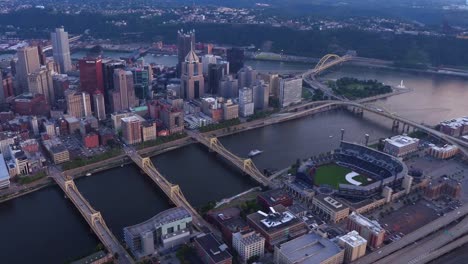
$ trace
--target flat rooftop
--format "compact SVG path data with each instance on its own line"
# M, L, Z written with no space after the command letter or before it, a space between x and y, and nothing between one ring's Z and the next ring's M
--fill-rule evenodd
M332 210L336 212L342 211L343 210L347 208L347 206L335 198L328 195L318 195L313 198L315 200L321 201L320 202Z
M342 241L348 244L352 247L356 247L360 246L364 244L367 244L367 240L360 236L358 232L356 231L352 231L339 238Z
M405 135L398 135L385 140L386 142L397 147L402 147L417 143L419 142L419 139L410 137Z
M291 263L315 264L319 264L343 251L339 246L329 240L318 235L314 233L310 233L302 236L280 245L280 252L284 254L289 259Z
M208 254L213 261L215 263L216 263L232 258L230 254L227 250L227 246L218 242L211 233L200 237L196 237L195 240Z
M353 212L347 217L350 219L354 221L360 225L363 226L367 227L371 230L376 233L383 231L383 229L377 221L373 220L371 220L361 215L354 212Z

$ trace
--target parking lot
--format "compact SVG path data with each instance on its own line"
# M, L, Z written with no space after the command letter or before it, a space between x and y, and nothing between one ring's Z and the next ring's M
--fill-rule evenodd
M418 201L414 204L410 204L392 212L384 217L379 219L380 224L387 230L391 238L397 239L409 233L414 231L424 225L438 218L438 212L434 210L428 201L422 199Z
M71 159L76 158L85 158L90 157L101 154L109 150L109 147L105 146L100 146L96 148L86 148L83 143L83 141L80 136L81 135L74 134L73 135L61 136L60 138L67 149L69 150Z

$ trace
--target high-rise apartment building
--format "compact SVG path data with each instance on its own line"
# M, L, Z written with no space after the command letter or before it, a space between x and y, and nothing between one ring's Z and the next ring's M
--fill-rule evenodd
M253 91L253 90L254 89L245 87L239 90L239 115L243 117L247 117L253 114L254 112Z
M220 80L219 85L219 89L218 94L223 97L226 98L237 98L239 93L238 80L234 78L230 75L226 75Z
M177 66L178 76L181 76L182 72L181 68L186 56L190 51L195 49L194 44L195 46L195 32L194 30L186 32L182 31L184 30L179 30L177 34L177 40L178 58L178 62Z
M350 263L365 255L366 254L366 250L367 242L363 237L361 237L357 231L351 231L338 239L338 244L345 249L344 258L345 263Z
M53 53L54 60L58 65L61 73L65 73L72 70L71 58L70 53L68 34L63 27L54 29L56 31L51 33Z
M157 134L156 123L154 122L147 121L143 122L141 127L142 139L143 142L152 140L156 140Z
M189 52L185 58L185 60L182 64L182 74L181 79L182 83L181 90L181 97L187 100L198 98L204 94L204 80L202 66L197 55L195 53L193 49L189 51Z
M301 102L302 96L302 82L303 82L302 78L298 77L289 77L285 78L281 78L279 82L279 95L280 107L286 107L292 104L299 103Z
M145 120L140 117L136 115L132 115L134 116L125 117L121 119L122 137L125 143L130 145L137 144L142 142L141 128L141 124Z
M86 116L91 116L92 113L91 108L91 103L90 96L88 93L84 92L68 91L65 96L67 104L67 113L72 116L77 118L88 117Z
M86 92L90 94L94 94L96 90L101 91L99 92L104 93L103 69L102 66L102 59L98 58L93 58L87 57L89 58L84 58L79 60L80 82L81 91Z
M38 93L44 95L49 104L53 104L55 101L55 96L52 76L51 72L44 67L40 67L42 68L36 70L28 75L28 89L30 93L34 94Z
M245 66L247 67L243 67L237 74L239 89L246 87L250 87L256 82L257 78L257 71L250 66Z
M268 108L269 100L269 85L267 84L262 80L257 80L255 84L253 86L253 99L254 105L256 110L264 110Z
M240 259L243 263L247 263L247 260L255 256L262 257L264 256L265 244L265 238L260 235L256 232L252 230L243 231L233 234L232 239L232 245L234 249L239 255Z
M367 241L369 248L378 248L382 246L384 239L385 231L380 225L377 221L369 219L357 213L353 212L348 217L347 226L347 230L353 231L354 230L358 232L360 236L361 236Z
M16 64L16 78L18 83L18 87L17 94L19 94L28 91L28 75L36 70L40 69L40 63L37 46L31 46L22 48L17 51L18 61Z
M93 104L95 117L99 120L104 120L106 119L105 102L104 98L104 94L100 93L101 92L96 92L93 96Z
M230 68L231 72L236 73L241 69L244 67L244 50L239 48L231 48L226 51L227 59L230 65Z

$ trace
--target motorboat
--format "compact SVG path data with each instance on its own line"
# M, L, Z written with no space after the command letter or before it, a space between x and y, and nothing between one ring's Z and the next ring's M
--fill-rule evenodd
M256 149L255 150L251 150L248 154L249 157L253 157L258 155L262 153L263 151Z

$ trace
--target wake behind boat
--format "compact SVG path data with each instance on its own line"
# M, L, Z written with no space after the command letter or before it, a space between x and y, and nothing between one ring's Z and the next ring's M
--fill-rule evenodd
M248 154L248 157L253 157L258 155L262 153L263 151L256 149L255 150L251 150Z

